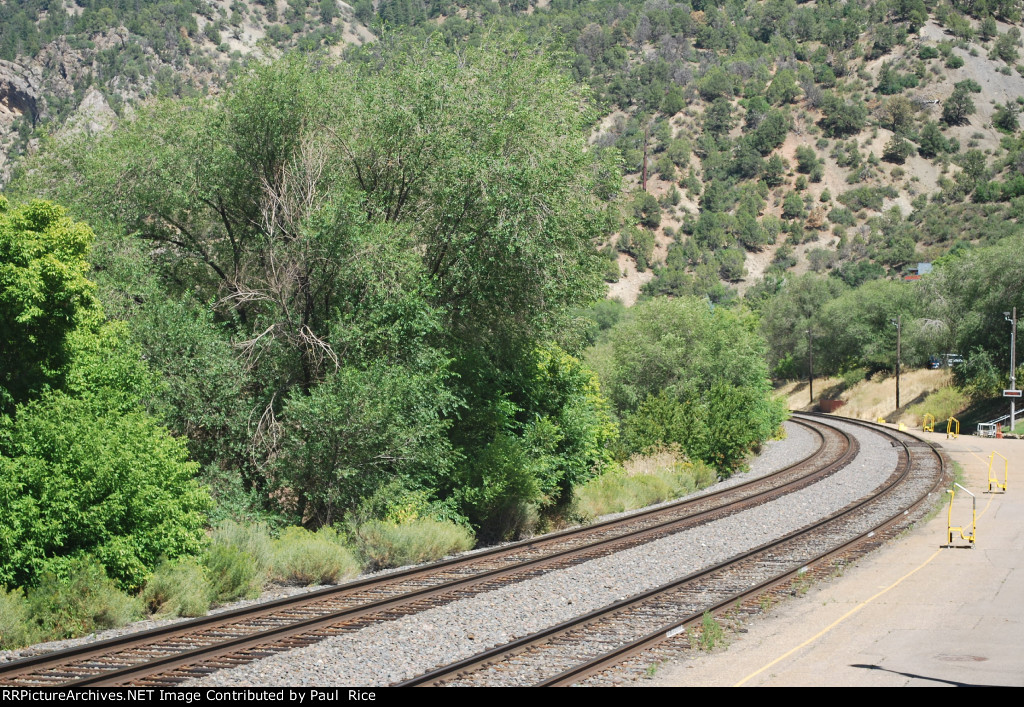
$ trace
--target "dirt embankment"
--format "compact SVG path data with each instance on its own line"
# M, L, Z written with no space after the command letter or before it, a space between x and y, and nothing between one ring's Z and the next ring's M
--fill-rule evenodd
M951 385L949 369L902 371L900 378L900 410L896 409L896 376L891 374L877 374L844 390L842 379L837 377L817 378L813 381L814 405L810 404L810 392L807 380L787 382L777 388L776 393L785 399L791 410L815 410L822 399L837 399L845 402L835 414L858 419L875 420L880 417L890 422L902 421L916 424L906 413L907 408L922 402L931 393Z

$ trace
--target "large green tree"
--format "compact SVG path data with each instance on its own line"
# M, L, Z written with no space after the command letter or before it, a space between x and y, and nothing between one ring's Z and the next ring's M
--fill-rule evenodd
M610 398L623 418L625 441L630 451L640 451L659 444L680 444L689 455L715 465L724 476L741 463L746 455L775 431L785 415L782 406L771 399L764 340L754 330L756 320L747 312L737 312L713 306L705 299L685 298L648 300L631 309L629 316L610 331L607 343L596 347L591 356Z
M962 249L939 260L934 274L923 282L933 316L942 323L946 331L946 344L977 364L955 369L959 382L978 395L994 395L1009 382L1010 324L1005 321L1004 313L1016 307L1018 319L1024 319L1024 278L1020 265L1024 256L1024 237L1016 235L1004 239L994 246ZM1024 363L1019 334L1017 344L1017 365ZM1019 388L1023 377L1018 375L1017 383Z
M14 403L22 402L52 386L60 386L67 371L70 354L67 337L80 325L95 321L99 312L95 297L95 285L86 278L88 267L86 256L93 234L85 224L73 222L59 206L38 200L23 208L12 208L4 197L0 196L0 346L4 352L0 364L0 413L12 411Z
M251 460L244 474L246 484L265 493L282 486L281 499L299 495L294 509L310 524L334 517L372 486L357 470L446 491L448 472L496 443L518 440L526 460L547 455L528 431L539 411L550 403L543 390L525 389L516 368L563 335L567 316L599 295L604 264L593 245L608 223L598 193L607 197L617 190L617 168L585 145L591 118L588 97L544 50L509 40L451 51L437 42L415 43L388 39L342 63L292 57L250 69L221 98L150 105L112 133L60 150L30 177L38 187L65 192L81 210L105 224L107 239L145 243L163 288L177 301L208 302L239 356L252 406L247 413ZM300 449L316 411L325 412L321 449ZM318 475L333 490L327 507L313 501ZM327 439L360 441L340 456L324 447ZM386 437L360 434L370 427L388 430ZM411 394L407 386L419 381L422 394ZM198 364L196 378L214 368Z
M806 377L809 365L808 348L815 336L820 337L823 333L824 307L847 289L839 279L809 273L799 276L787 277L782 283L778 290L758 303L761 314L760 329L768 344L768 360L773 374L782 378ZM823 368L819 361L817 369L820 373L834 372ZM820 351L822 343L815 349Z
M822 307L821 327L826 345L817 350L816 367L820 363L822 371L839 371L860 366L874 371L895 370L897 348L897 327L893 324L900 316L901 328L901 357L903 365L923 366L934 349L933 344L937 332L931 320L918 282L897 280L873 280L845 292Z

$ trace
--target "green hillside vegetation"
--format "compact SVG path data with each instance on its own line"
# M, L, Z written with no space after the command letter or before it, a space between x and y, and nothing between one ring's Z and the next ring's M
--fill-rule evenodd
M52 142L27 163L12 195L46 195L97 229L96 244L76 240L71 281L59 287L82 302L71 313L47 302L25 304L8 319L33 323L45 311L55 320L22 336L33 343L6 374L4 537L17 550L4 567L4 584L23 587L39 631L61 632L47 623L64 609L63 598L40 599L43 587L110 576L125 590L139 590L152 610L185 612L254 592L272 575L303 582L345 576L349 551L372 567L424 559L467 547L468 528L481 540L509 538L576 517L574 489L635 455L668 445L690 481L729 475L780 424L785 412L771 401L763 346L751 319L692 298L632 312L589 310L602 296L604 262L594 245L608 236L608 216L622 190L617 166L608 152L587 150L588 98L548 54L513 39L453 53L443 44L393 39L386 54L332 62L295 56L252 67L217 98L154 101L111 131ZM73 421L77 397L48 414L52 388L71 385L85 402L79 440L59 459L64 469L100 453L88 444L135 424L138 449L180 465L174 474L142 459L131 462L171 487L130 496L170 524L176 511L161 506L157 493L175 492L192 534L160 530L176 544L149 549L139 536L82 542L81 552L22 538L34 514L58 511L47 490L26 485L28 460L61 446L52 440L58 415ZM82 349L115 357L113 370L77 367L67 345L45 343L67 337L79 310L112 316L110 342ZM660 378L630 383L628 341L643 330L662 333L649 343L673 383L671 398L658 391ZM195 534L204 524L230 518L293 526L274 541L222 529L208 547ZM307 545L318 566L268 568L297 552L260 550L270 542ZM599 375L583 362L590 342L607 338L616 354ZM28 242L13 234L3 262L20 268ZM87 416L112 395L120 415L107 423ZM37 201L11 218L34 228L36 211L62 208ZM103 504L146 484L125 478L119 491L100 486ZM669 332L685 330L691 343L709 339L701 353L683 351ZM643 415L662 420L665 429L637 435ZM754 416L738 428L719 425L732 412ZM193 589L188 596L167 596L175 578ZM33 257L70 257L58 242ZM131 516L119 525L143 533L145 521ZM293 527L329 534L315 540Z
M958 351L967 361L953 370L959 400L984 401L1009 384L1007 309L1024 313L1024 146L1019 117L1024 98L1020 2L609 0L317 3L18 0L0 5L0 59L37 94L0 109L0 180L6 180L0 225L4 358L0 384L0 615L21 617L0 633L6 643L80 632L148 611L187 614L257 591L268 581L338 581L358 570L432 558L480 542L514 538L620 507L615 495L650 500L736 473L786 417L768 379L805 377L811 340L816 373L853 380L895 367L895 319L900 316L903 366L923 366L933 354ZM69 492L77 473L95 480L87 514ZM72 606L83 585L115 600ZM116 488L145 489L146 508ZM129 470L108 450L124 447ZM922 261L934 269L910 281Z
M173 437L144 407L152 388L152 375L124 324L107 319L86 276L86 256L93 235L86 225L73 222L60 208L38 200L24 207L12 207L0 196L0 315L4 350L21 354L4 357L0 382L0 583L11 586L33 585L47 576L68 577L69 567L83 558L96 558L123 588L138 590L159 558L198 553L211 502L207 491L193 480L198 466L188 460L184 441Z

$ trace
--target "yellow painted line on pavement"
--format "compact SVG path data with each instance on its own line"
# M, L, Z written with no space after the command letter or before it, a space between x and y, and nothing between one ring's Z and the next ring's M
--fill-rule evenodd
M739 687L770 668L818 639L851 616L883 595L900 584L932 561L942 552L938 550L918 567L908 573L892 584L849 611L817 634L738 682L733 687Z
M975 452L971 451L968 450L968 454L969 453L977 459L983 464L987 466L989 462L990 461L978 456Z
M991 505L995 495L988 494L987 502L984 509L978 514L977 518L980 519L987 511ZM967 450L968 452L982 463L986 465L986 470L990 461L978 456L975 452Z
M845 620L900 584L905 580L926 566L941 553L943 549L939 549L920 565L884 589L855 607L818 633L735 684L734 687L740 687L752 679L823 636ZM995 497L990 495L984 509L978 515L978 520L986 513ZM978 457L974 452L969 452L981 461L987 464L987 460Z

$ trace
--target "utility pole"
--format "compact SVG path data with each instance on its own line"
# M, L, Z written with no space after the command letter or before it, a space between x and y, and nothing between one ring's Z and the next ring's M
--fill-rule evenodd
M1015 338L1017 322L1016 306L1012 311L1012 319L1010 312L1004 312L1004 316L1007 321L1011 323L1011 350L1010 373L1010 390L1016 390L1015 370L1016 366L1015 359ZM1009 430L1012 432L1015 426L1015 398L1010 397L1010 405L1011 405Z
M809 340L808 350L809 364L809 380L810 398L809 403L813 406L813 337L812 330L808 328L807 332Z
M896 409L899 410L900 406L900 383L901 361L901 314L898 314L896 320L889 320L897 327L897 349L896 372Z

